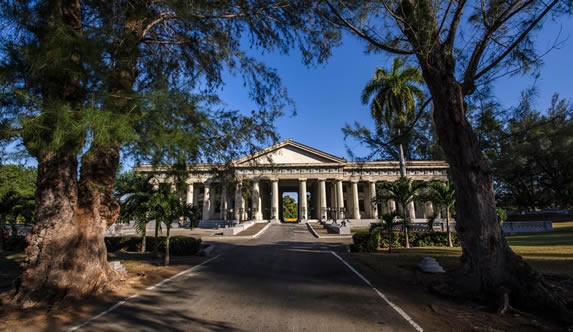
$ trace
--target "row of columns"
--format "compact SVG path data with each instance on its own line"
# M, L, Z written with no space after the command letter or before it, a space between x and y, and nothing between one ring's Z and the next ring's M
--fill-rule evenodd
M350 196L348 197L349 209L346 216L345 213L343 185L343 180L336 180L331 199L335 206L330 207L334 210L337 219L347 218L356 219L361 219L359 201L358 181L350 181ZM326 179L318 179L318 189L316 202L318 206L318 219L327 219L333 215L328 215ZM203 219L210 219L214 217L215 206L212 195L210 182L204 182L203 213ZM259 181L253 181L252 196L252 215L255 220L262 220L262 200ZM307 179L301 177L299 181L299 217L304 220L308 219L307 184ZM279 179L271 179L271 219L277 220L279 216ZM234 219L239 220L246 220L246 214L245 203L238 185L235 194ZM371 202L376 196L376 183L371 180L366 188L364 202ZM369 210L366 215L372 219L378 219L378 209L376 204L365 204L364 208ZM194 184L188 184L186 195L186 204L194 204ZM227 196L222 194L221 207L221 215L217 218L224 219L228 207ZM386 207L388 211L396 211L395 201L389 200ZM424 214L433 213L432 203L426 202ZM408 206L409 216L415 216L415 207L412 201Z

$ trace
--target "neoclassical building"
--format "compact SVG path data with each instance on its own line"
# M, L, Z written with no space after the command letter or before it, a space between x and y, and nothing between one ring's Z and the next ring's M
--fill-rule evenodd
M376 182L386 180L396 180L399 176L399 163L394 161L372 162L350 162L344 159L288 139L277 144L233 162L234 175L235 180L231 183L225 183L217 170L221 165L201 164L190 167L186 182L186 190L180 193L187 203L202 207L202 221L214 223L231 220L241 221L250 220L272 220L277 221L283 219L282 200L286 194L297 199L299 220L304 221L335 219L364 220L365 223L378 218L379 213L395 210L395 204L391 201L378 205L372 203L375 193ZM448 164L443 161L407 161L407 176L415 180L432 180L447 181ZM155 174L152 180L157 185L162 183L173 185L173 179L159 167L148 165L142 165L135 168L136 172ZM419 218L424 218L434 212L430 202L409 205L410 214Z

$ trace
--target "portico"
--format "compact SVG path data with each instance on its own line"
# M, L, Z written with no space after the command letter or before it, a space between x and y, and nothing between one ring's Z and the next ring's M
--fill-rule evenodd
M351 162L289 139L275 145L233 162L234 182L226 182L217 176L215 171L220 165L197 165L189 168L185 192L180 193L187 203L202 207L202 221L224 221L269 220L278 221L282 219L282 192L293 192L298 194L298 215L300 221L335 219L365 220L378 219L378 214L396 209L394 202L389 201L379 206L374 203L376 192L376 182L386 180L396 180L399 176L399 163L393 161L371 162ZM407 166L408 176L416 180L434 180L447 181L447 163L440 161L408 161ZM172 183L172 179L158 167L145 165L135 168L139 172L152 172L157 183ZM424 218L432 213L431 202L412 204L409 208L417 218Z

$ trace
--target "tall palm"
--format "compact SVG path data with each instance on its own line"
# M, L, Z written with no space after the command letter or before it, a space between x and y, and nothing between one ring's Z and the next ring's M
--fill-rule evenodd
M404 234L406 248L410 248L408 229L410 225L412 217L408 210L408 204L418 200L422 194L422 190L426 187L426 183L423 181L413 180L407 177L401 177L395 181L383 181L377 184L377 201L381 203L390 200L394 200L399 205L401 209L398 213L400 213L402 218L402 227Z
M365 105L370 103L371 115L375 122L377 130L385 126L390 130L395 132L400 164L400 174L402 177L406 176L406 171L403 145L407 140L405 136L407 127L411 125L415 116L416 106L416 102L423 99L424 94L420 86L423 81L422 75L418 68L414 67L404 67L405 63L400 57L394 59L390 72L383 68L377 68L372 79L367 83L362 92L361 100Z
M453 246L451 235L450 224L450 215L455 205L456 200L455 197L455 189L449 183L445 183L436 181L429 183L427 195L429 200L436 206L439 211L445 211L446 217L446 227L448 242L448 246L451 247Z

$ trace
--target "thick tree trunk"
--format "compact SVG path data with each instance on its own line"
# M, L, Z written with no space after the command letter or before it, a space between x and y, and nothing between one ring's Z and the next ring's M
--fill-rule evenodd
M21 290L19 299L27 304L56 301L64 297L81 297L99 292L115 275L107 263L106 249L103 239L103 230L101 225L96 224L77 207L78 200L77 187L77 161L74 154L56 154L48 153L39 158L36 198L36 213L37 223L28 237L27 258L23 265L24 270L21 279Z
M494 193L490 169L484 160L476 136L465 116L466 108L461 86L454 78L454 62L451 56L436 50L431 54L419 58L424 77L432 96L434 105L434 120L440 144L448 159L452 176L456 186L456 230L462 245L462 266L457 280L464 289L476 294L484 294L490 298L499 296L500 292L510 292L510 298L524 308L535 310L542 308L562 317L566 315L564 301L551 292L543 278L510 249L504 237L496 217Z

